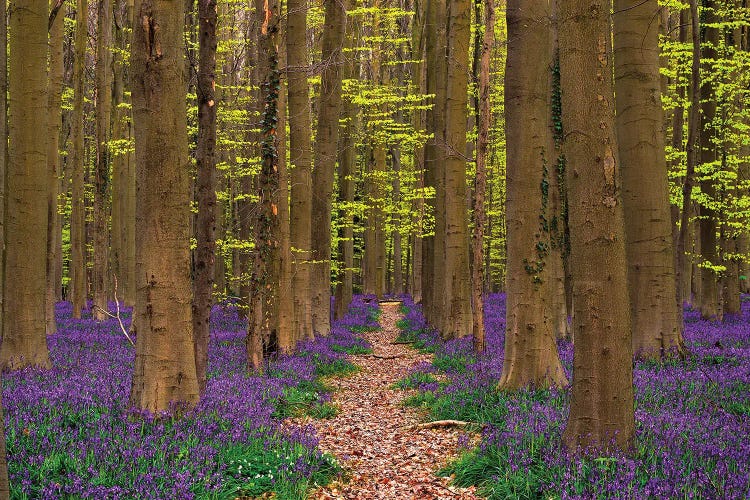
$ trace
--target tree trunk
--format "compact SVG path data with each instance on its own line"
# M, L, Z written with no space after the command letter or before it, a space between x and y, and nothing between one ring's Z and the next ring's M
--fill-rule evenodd
M4 306L5 302L4 295L5 267L5 245L6 237L5 230L6 224L5 220L7 196L6 183L9 159L8 142L8 58L7 2L0 2L0 332L3 332L4 318ZM5 476L0 475L0 481L7 477L7 470ZM5 457L4 453L0 458Z
M393 258L393 285L391 289L391 293L398 296L404 293L403 280L403 260L401 226L400 216L401 192L400 178L401 162L401 155L398 147L392 147L390 151L392 162L393 179L392 182L394 210L392 216L392 224L394 228L392 232Z
M77 0L76 14L75 57L73 72L74 91L71 132L72 151L70 164L72 165L71 212L71 262L70 266L73 310L73 319L81 319L81 311L85 306L87 293L86 248L85 195L84 181L85 177L84 126L85 61L88 36L88 0Z
M486 167L488 151L490 122L492 118L490 98L490 65L494 42L494 29L495 23L494 0L485 0L484 19L484 30L479 61L478 104L479 111L477 121L478 131L476 153L476 173L473 204L474 226L472 237L472 254L473 262L472 269L473 335L474 350L480 354L485 351L484 304L483 300L484 286L483 272L486 217L485 197L486 193L487 177ZM480 23L480 19L476 19L477 27Z
M435 196L428 201L426 210L434 215L434 226L431 232L423 236L422 270L422 295L423 310L426 320L436 326L436 304L441 301L444 277L443 259L442 259L444 231L443 217L441 213L443 187L445 112L444 106L447 87L447 70L445 62L447 53L446 40L446 19L445 4L443 0L426 2L425 35L426 93L434 96L432 108L428 109L426 117L427 131L432 136L425 145L424 156L424 187L435 189Z
M319 111L315 147L315 168L313 172L312 180L315 190L312 202L311 247L314 264L311 268L311 310L313 331L326 335L330 330L331 316L331 221L333 186L339 136L339 122L341 111L343 48L346 20L345 4L343 0L324 0L325 18L322 40L323 68L321 78L320 96L318 101Z
M625 222L628 276L633 334L633 352L638 356L653 358L683 352L681 311L678 307L669 202L669 187L665 152L659 66L659 25L652 20L660 8L656 0L648 0L633 7L629 0L615 0L614 31L615 72L617 119L616 123L622 181L622 198Z
M292 291L295 303L295 315L294 334L297 339L312 338L314 334L312 327L310 267L312 194L311 173L311 126L308 75L308 52L306 43L308 6L306 0L289 0L287 4L287 49L288 99L290 132L291 192L291 245L295 253L293 285Z
M216 118L217 110L215 96L217 33L217 0L198 0L199 42L199 70L196 88L198 100L198 136L196 152L196 174L197 207L193 283L193 329L196 372L200 394L205 393L210 331L210 315L213 302L213 291L216 245L215 231L216 227Z
M450 339L470 335L472 331L471 282L469 267L469 241L468 220L466 212L467 188L465 151L466 147L467 98L469 68L470 20L471 6L469 0L454 0L449 3L448 41L448 69L445 108L445 127L444 220L445 236L443 246L445 261L442 271L445 275L442 311L438 328L443 338Z
M108 216L109 174L110 153L109 147L111 120L112 95L111 80L112 4L111 0L98 0L96 58L96 154L94 204L94 237L93 241L94 261L93 271L94 289L93 317L99 321L107 319L106 311L108 310L109 248Z
M556 337L551 317L550 297L553 281L547 267L550 257L549 159L554 153L551 123L552 116L549 70L553 63L552 30L550 25L551 3L531 0L510 0L507 5L508 47L505 76L505 99L507 155L507 186L506 209L508 253L507 258L507 294L505 355L499 387L509 390L531 387L566 386L567 381L557 354ZM529 25L537 26L536 30L526 31Z
M634 414L631 325L627 277L623 210L619 191L619 162L616 132L610 14L613 4L607 0L560 0L560 58L563 122L568 132L566 136L567 177L571 247L571 269L573 280L574 333L575 347L570 413L563 440L570 453L579 453L587 449L631 448L634 437Z
M50 367L49 353L46 340L46 284L48 217L47 134L38 131L46 131L48 107L47 40L48 2L44 0L24 0L16 3L9 27L10 40L9 51L9 154L6 174L5 237L4 314L0 368L13 370L31 366L45 369Z
M56 271L62 256L58 252L58 241L61 237L60 219L58 213L58 197L60 185L59 178L62 170L59 149L59 141L62 124L62 115L63 55L63 26L65 16L61 13L57 14L49 31L49 79L48 102L48 125L47 172L48 194L47 258L46 317L46 330L47 336L56 333L55 306L58 294L56 287ZM50 4L54 7L56 0L52 0Z
M720 319L718 276L714 268L720 263L717 248L717 212L709 205L718 198L713 178L717 168L711 164L717 160L717 149L712 143L714 132L712 123L716 112L717 105L713 83L710 78L704 78L701 82L701 102L700 161L702 165L703 173L700 183L701 192L706 196L708 203L700 206L700 233L702 262L701 271L701 315L703 319L715 320ZM705 26L701 28L704 35L701 46L701 58L705 63L704 69L709 76L712 72L711 63L716 60L719 41L719 28L710 24L718 22L714 0L703 0L701 15Z
M691 202L695 171L699 152L700 124L700 115L699 111L701 98L700 71L701 52L700 47L700 33L697 0L689 0L690 10L692 40L691 81L690 85L691 105L688 112L688 135L686 147L686 173L682 188L682 205L678 243L675 250L677 257L676 274L678 283L690 283L692 288L692 279L688 280L683 275L687 269L693 266L688 262L686 252L688 245L688 237L691 227ZM685 301L693 298L684 296L682 287L678 287L679 296L678 303L681 308Z
M192 299L190 276L190 178L187 137L186 94L183 29L184 25L183 2L141 0L137 6L139 23L135 25L131 55L133 110L137 172L136 234L137 290L134 320L137 326L135 365L130 400L131 406L156 413L174 409L191 408L198 402L199 392L195 365L191 303Z
M338 172L339 200L345 207L350 205L354 200L355 188L354 176L355 172L356 148L355 140L358 124L358 116L355 104L348 98L343 104L341 117L344 124L340 138L340 146L338 150ZM335 319L341 319L346 315L353 296L354 248L353 218L347 207L339 212L339 218L343 223L339 242L340 268L335 295ZM346 45L349 50L357 44L359 34L359 21L352 19L347 22ZM359 58L357 54L345 59L343 79L354 78L359 75ZM347 11L355 9L358 4L358 0L348 0Z

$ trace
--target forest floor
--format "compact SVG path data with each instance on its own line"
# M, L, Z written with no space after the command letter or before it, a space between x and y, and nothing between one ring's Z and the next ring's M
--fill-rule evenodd
M399 333L396 323L402 316L399 311L399 303L382 303L381 329L363 333L363 337L372 345L373 354L349 358L361 368L352 376L326 379L326 383L336 389L331 400L340 410L335 417L323 420L304 418L292 419L295 424L312 424L317 430L322 450L335 456L343 467L344 474L341 480L311 492L310 499L478 499L474 487L461 488L450 485L450 478L436 476L436 472L468 445L476 445L479 436L469 437L462 429L450 428L429 429L416 427L426 416L419 409L403 406L403 400L414 392L394 389L393 384L402 379L416 365L431 361L433 355L420 353L407 345L393 344Z

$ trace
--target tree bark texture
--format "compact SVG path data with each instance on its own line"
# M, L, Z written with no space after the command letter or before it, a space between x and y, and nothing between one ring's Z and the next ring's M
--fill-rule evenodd
M6 173L5 240L4 313L0 369L17 369L29 366L49 368L50 363L46 337L46 286L48 214L47 137L46 133L48 104L47 43L48 2L44 0L20 0L11 4L9 59L9 160Z
M63 29L64 15L57 15L49 31L49 60L48 115L47 177L48 189L47 262L46 313L46 331L47 335L56 333L55 306L58 297L56 272L61 263L62 256L58 252L59 242L61 236L60 218L58 212L58 197L60 185L59 178L62 172L61 159L59 152L59 139L62 126L62 110L61 106L62 98L63 72ZM50 5L54 6L57 0L52 0Z
M308 77L308 50L306 45L308 4L306 0L289 0L287 4L287 47L288 103L290 134L290 142L289 149L291 168L291 244L295 257L293 284L292 290L295 300L295 336L299 339L312 338L313 334L312 325L310 269L312 191L312 176L311 125Z
M130 400L131 406L156 413L173 409L175 405L189 409L197 403L199 394L194 355L190 271L190 175L187 138L186 89L183 30L184 24L184 3L167 0L141 0L137 6L139 23L134 27L131 59L133 108L137 172L136 181L136 240L137 290L134 320L137 326L136 358Z
M108 0L98 0L97 19L96 66L95 74L96 82L96 156L94 196L94 239L93 243L94 259L93 266L94 318L100 321L107 319L108 301L109 259L109 230L108 226L109 210L109 180L110 154L109 141L111 137L112 83L111 47L112 39L112 2Z
M631 448L634 436L634 414L631 323L628 291L624 224L620 188L618 147L615 126L615 110L610 15L612 4L607 0L560 0L561 27L559 32L563 122L566 128L567 175L571 247L571 269L573 281L573 324L575 347L571 406L564 441L568 449L575 453L582 449Z
M714 86L711 78L705 78L701 81L700 148L700 169L701 173L700 190L708 199L708 203L700 206L699 232L701 243L701 251L702 263L700 269L702 290L700 304L701 315L703 319L716 320L721 318L719 298L718 275L714 268L720 263L717 246L717 219L718 215L710 204L718 198L713 176L719 167L716 163L718 156L717 147L711 143L714 133L713 119L716 113L717 104ZM716 60L719 41L719 28L710 24L718 22L718 17L715 11L716 6L714 0L703 0L703 9L701 14L703 38L701 46L701 56L706 76L712 73L711 63Z
M669 198L669 187L665 152L659 66L659 25L652 21L660 8L656 0L649 0L634 6L627 0L614 0L614 40L617 138L619 146L623 209L625 213L625 223L629 289L633 330L633 352L639 356L654 358L683 350L682 331L682 310L678 308Z
M471 289L469 263L469 237L467 209L466 149L467 99L468 77L470 73L469 59L471 2L467 0L452 0L449 4L449 12L447 36L448 42L448 68L445 107L445 142L444 205L443 211L445 235L443 246L444 264L443 302L439 329L443 338L450 339L471 335L472 329ZM436 224L437 229L442 225Z
M208 360L208 346L210 334L210 315L213 302L213 291L216 245L215 231L216 227L216 118L217 110L215 94L217 37L216 30L218 17L216 0L198 0L199 71L196 88L198 100L198 137L196 155L196 172L197 211L195 232L196 246L194 257L193 284L193 328L195 359L199 390L203 394L206 387L206 375Z
M310 226L313 264L311 268L311 310L313 331L325 335L329 333L331 321L331 223L333 188L339 138L339 121L341 113L342 94L343 48L347 20L344 0L324 0L325 18L322 39L323 66L318 104L319 109L314 156L315 166L312 176L312 184L315 188L312 199L312 222Z
M484 0L484 31L482 39L479 62L478 111L477 125L478 131L476 153L476 173L473 202L474 224L472 236L472 290L473 320L472 327L474 350L478 353L484 352L486 346L484 320L484 281L483 277L484 249L486 218L487 159L489 146L489 135L490 123L492 119L490 97L490 66L494 40L495 15L494 10L494 0ZM480 26L480 20L476 19L476 25Z
M551 89L549 72L553 62L552 31L550 24L551 2L531 0L510 0L507 5L508 47L505 76L505 113L507 152L507 185L506 208L507 240L507 290L505 356L499 387L513 391L526 387L566 386L567 382L557 351L550 296L553 280L547 268L551 255L549 189L550 165L555 154L552 134Z
M71 262L70 266L73 310L73 319L79 319L87 297L86 262L86 244L85 199L84 183L85 175L84 130L84 112L85 64L86 50L88 35L88 0L78 0L76 6L75 58L73 72L74 92L71 131L72 154L70 162L72 166L71 211Z

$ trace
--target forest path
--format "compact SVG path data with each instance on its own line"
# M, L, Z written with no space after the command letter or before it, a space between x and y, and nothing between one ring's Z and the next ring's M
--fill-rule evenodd
M393 384L407 375L411 367L422 362L430 362L433 355L421 353L405 345L393 344L399 333L396 323L402 316L399 310L400 303L382 303L381 330L363 333L374 349L373 355L349 357L362 369L352 376L327 379L327 383L336 388L332 400L339 408L339 414L332 419L308 421L318 430L321 449L335 455L344 468L344 480L311 492L310 499L479 499L473 488L460 488L449 485L449 478L436 477L435 472L458 454L459 448L459 437L464 431L450 428L425 429L408 428L425 420L419 409L403 407L402 401L413 392L390 388Z

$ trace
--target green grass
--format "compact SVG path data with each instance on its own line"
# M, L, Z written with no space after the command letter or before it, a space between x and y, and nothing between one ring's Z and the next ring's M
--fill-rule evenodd
M439 381L431 374L422 372L414 372L393 384L391 388L404 390L409 389L414 389L423 384L434 383Z
M332 344L331 348L334 352L345 353L351 355L359 355L372 354L374 349L358 345L345 347L337 344Z

